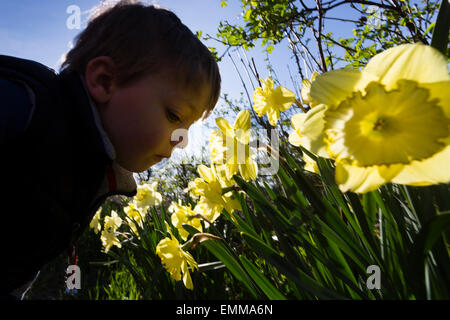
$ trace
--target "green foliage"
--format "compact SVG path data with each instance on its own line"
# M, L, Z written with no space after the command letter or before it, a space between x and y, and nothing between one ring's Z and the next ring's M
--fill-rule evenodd
M323 71L332 69L339 61L341 66L362 67L372 56L381 51L401 43L423 42L430 45L434 19L439 7L439 1L412 1L414 0L385 2L372 1L367 4L362 1L340 1L334 0L325 2L319 1L274 0L256 1L241 0L243 24L231 24L227 21L220 21L217 36L219 41L231 47L241 47L246 50L253 48L257 42L265 47L268 53L272 52L274 46L286 39L289 43L289 47L296 60L311 59L314 63L312 68ZM353 24L353 35L335 37L334 32L326 32L327 21L338 21L344 26ZM348 16L355 18L337 17L336 13L339 8L345 8ZM333 49L340 49L343 54L336 55ZM311 47L311 41L316 43L315 48ZM303 67L298 63L299 69Z

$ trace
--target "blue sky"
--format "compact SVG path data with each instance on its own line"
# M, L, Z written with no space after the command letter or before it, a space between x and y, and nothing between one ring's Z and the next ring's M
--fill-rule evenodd
M14 1L0 0L2 8L0 12L0 54L11 55L40 62L58 71L62 56L68 51L73 40L86 24L89 11L101 1L95 0L20 0ZM240 0L230 0L227 7L221 8L219 0L147 0L146 3L157 3L175 12L180 18L193 32L202 30L204 34L215 35L220 20L227 20L231 23L243 22L240 16ZM289 88L293 87L287 68L288 64L292 73L297 69L286 48L286 44L282 44L274 50L270 57L271 62L281 83ZM235 69L229 58L225 57L219 64L222 78L222 94L227 93L232 97L239 98L243 88ZM183 151L188 152L198 150L199 146L204 145L208 131L199 124L195 124L190 132L189 146ZM77 5L82 11L81 29L69 29L66 24L69 15L66 11L70 5ZM261 77L265 78L269 75L264 60L266 56L260 46L245 54L254 58ZM219 53L223 52L223 48L216 41L209 41L207 45L217 47ZM348 15L344 7L339 14ZM251 83L247 83L251 95L252 93ZM237 53L232 51L233 58L237 59ZM328 23L333 29L333 21ZM248 81L243 72L244 79ZM345 27L341 23L340 28Z

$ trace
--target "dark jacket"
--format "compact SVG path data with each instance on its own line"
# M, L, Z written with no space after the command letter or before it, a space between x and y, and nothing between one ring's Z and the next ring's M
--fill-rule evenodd
M0 180L0 210L2 225L2 234L0 246L2 277L0 284L2 293L9 292L31 280L39 269L72 245L87 227L96 211L109 195L122 194L130 197L136 195L136 185L132 173L120 167L114 160L114 149L104 131L93 102L79 74L63 72L58 75L52 69L33 61L0 55L0 127Z

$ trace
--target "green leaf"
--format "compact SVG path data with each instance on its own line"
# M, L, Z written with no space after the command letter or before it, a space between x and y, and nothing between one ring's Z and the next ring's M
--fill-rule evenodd
M450 24L450 6L447 0L442 0L436 23L433 34L431 45L433 47L440 51L445 56L447 56L448 40Z
M227 268L238 280L242 282L249 291L255 298L260 298L256 289L255 291L254 285L249 277L236 258L229 252L222 241L206 241L200 245L205 247L218 259L224 263ZM193 227L189 225L184 225L182 226L192 235L200 232Z
M303 272L297 269L292 263L281 256L274 250L259 240L247 234L243 233L243 237L255 251L263 256L268 260L282 273L288 278L307 291L315 295L320 299L346 299L342 295L332 290L319 285L315 280Z
M443 234L444 230L450 230L450 214L449 213L436 216L423 227L417 236L413 246L413 252L416 252L425 255L431 250L433 246L436 242Z
M269 299L274 300L286 300L285 296L270 282L258 268L251 263L251 261L244 256L239 256L242 263L249 274L255 282L266 295Z

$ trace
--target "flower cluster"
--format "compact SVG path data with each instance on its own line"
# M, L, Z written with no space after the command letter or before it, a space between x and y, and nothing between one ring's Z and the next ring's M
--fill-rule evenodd
M101 231L101 237L102 244L106 253L114 246L121 248L121 242L118 236L122 236L126 237L127 234L118 230L123 225L127 225L135 236L139 237L139 229L142 229L144 220L149 207L160 203L162 199L161 195L156 191L157 183L150 184L142 184L137 187L137 194L128 204L123 210L125 214L125 220L121 218L116 211L111 210L111 216L104 216L103 231L102 230L101 215L102 209L100 206L90 223L90 228L92 228L96 234Z
M387 50L372 58L363 71L347 69L336 70L321 74L314 72L310 81L304 78L301 93L302 102L311 106L308 112L294 115L290 120L294 130L289 137L289 142L296 146L301 146L317 156L335 160L336 170L335 179L342 192L351 191L361 193L373 190L388 182L417 186L450 182L450 171L447 166L450 161L450 81L446 58L431 46L419 44L405 44ZM295 99L290 91L281 87L274 89L273 82L269 77L263 83L262 87L255 90L254 97L254 108L258 116L268 113L270 125L275 125L281 111L287 110ZM304 155L305 169L315 173L319 173L316 162Z

